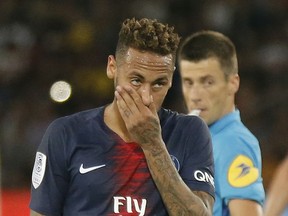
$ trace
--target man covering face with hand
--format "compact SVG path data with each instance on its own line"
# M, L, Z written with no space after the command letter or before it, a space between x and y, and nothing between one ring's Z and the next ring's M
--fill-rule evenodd
M100 107L57 119L48 128L38 149L32 176L32 197L30 205L32 215L89 215L93 216L116 215L162 216L167 215L211 215L214 201L213 158L211 139L208 128L205 123L198 117L179 114L161 107L167 93L172 84L176 54L180 37L174 32L174 28L154 20L145 18L138 20L133 18L124 21L121 28L115 56L108 56L107 69L107 76L115 82L115 97L111 103Z

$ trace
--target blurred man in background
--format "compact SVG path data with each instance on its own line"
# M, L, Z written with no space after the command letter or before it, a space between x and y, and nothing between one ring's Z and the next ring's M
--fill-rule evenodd
M216 198L214 206L214 216L228 215L239 216L252 216L262 215L262 206L264 199L264 192L261 174L261 154L258 141L255 137L245 126L241 121L239 110L235 107L235 95L239 87L239 83L238 66L235 47L229 38L220 33L212 31L202 31L194 34L185 39L180 48L178 58L182 83L182 87L183 93L188 110L192 115L199 115L208 124L212 137L215 165L215 188Z

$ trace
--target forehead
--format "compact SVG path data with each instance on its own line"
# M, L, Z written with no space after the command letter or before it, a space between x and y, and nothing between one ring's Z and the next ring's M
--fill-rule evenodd
M174 63L172 55L170 54L164 56L154 53L146 51L141 51L131 48L129 48L127 52L124 56L123 60L120 64L120 65L125 64L129 67L139 67L144 69L146 68L160 70L158 69L173 71L174 69Z
M180 71L182 76L197 77L203 77L207 76L218 77L223 77L224 79L224 72L221 67L219 62L218 59L214 58L210 58L202 60L195 62L190 61L186 60L182 60L180 63L180 67L181 69Z

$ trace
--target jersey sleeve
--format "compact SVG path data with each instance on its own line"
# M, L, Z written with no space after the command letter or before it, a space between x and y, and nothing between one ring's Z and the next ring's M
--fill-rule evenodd
M260 149L258 146L258 141L256 141L257 144L252 140L253 145L249 144L249 138L248 140L244 138L228 136L224 136L214 139L213 140L214 144L217 149L218 153L217 160L215 160L215 165L216 169L215 171L216 187L220 194L220 195L226 204L232 199L238 198L239 199L247 199L256 201L262 205L263 205L265 195L263 185L261 174L262 167L261 166L261 154Z
M185 142L185 146L186 152L185 159L183 163L183 166L180 170L180 174L185 183L193 190L198 191L204 191L208 193L214 197L215 193L214 184L214 166L213 151L210 133L208 128L204 122L198 117L192 117L196 119L185 126L184 132L188 138Z
M60 120L56 120L48 127L38 148L35 159L32 176L31 197L30 208L35 211L42 214L49 215L61 215L62 211L65 194L67 190L68 186L69 178L66 167L65 154L65 145L66 141L65 136L65 127L61 124Z

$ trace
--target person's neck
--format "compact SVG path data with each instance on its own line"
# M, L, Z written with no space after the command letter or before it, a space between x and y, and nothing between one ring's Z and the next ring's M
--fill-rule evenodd
M115 100L105 108L104 115L104 121L107 126L126 142L132 141L126 127L125 123L122 118Z

